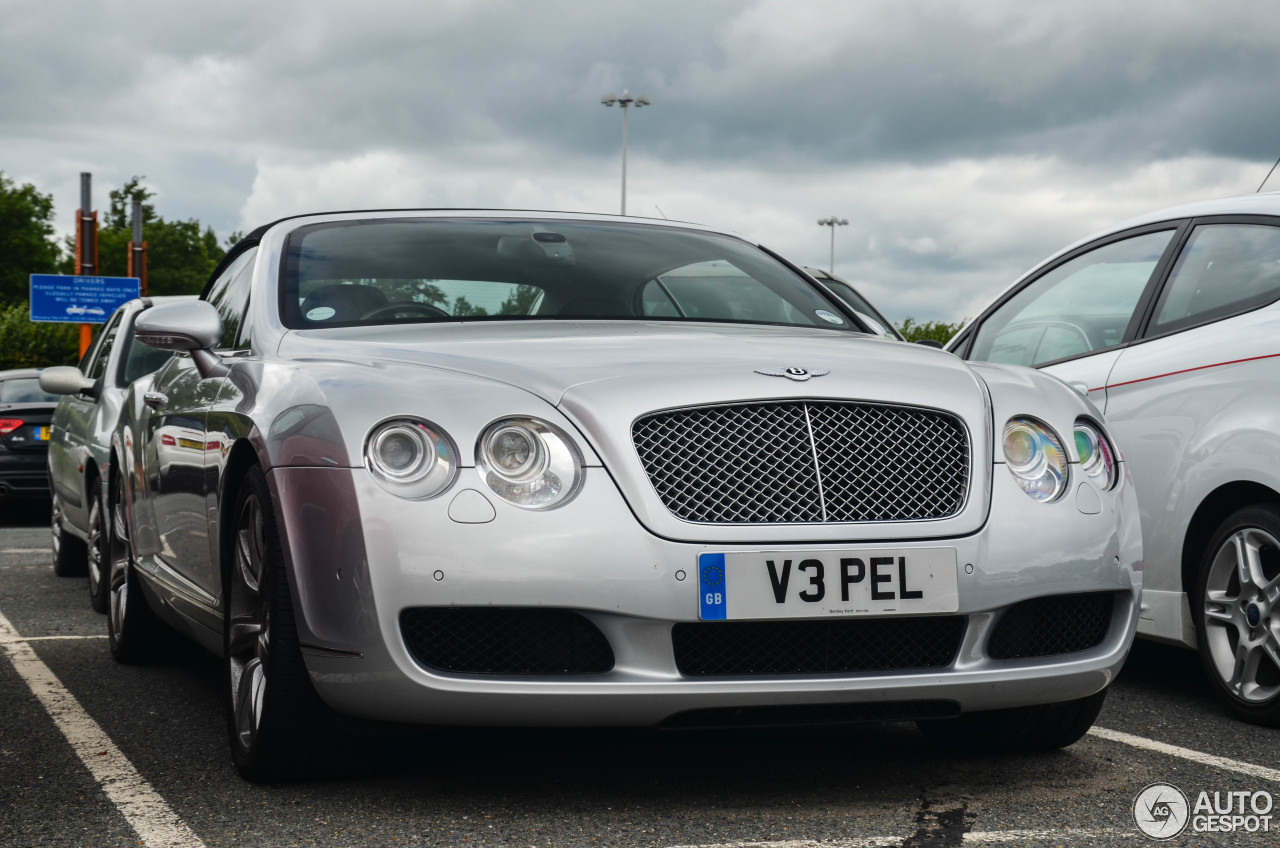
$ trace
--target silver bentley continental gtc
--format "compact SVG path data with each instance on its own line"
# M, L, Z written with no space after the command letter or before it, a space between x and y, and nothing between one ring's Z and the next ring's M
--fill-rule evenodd
M424 725L719 726L907 719L953 750L1039 750L1070 745L1090 727L1133 639L1141 580L1141 538L1132 483L1095 406L1062 381L1023 367L964 362L946 352L880 338L801 270L754 243L697 226L601 216L450 210L343 213L290 218L256 230L230 251L199 301L155 306L135 322L138 341L180 354L130 389L112 445L109 646L119 661L141 661L164 637L162 622L222 656L230 749L241 774L259 780L307 775L323 756L339 717Z

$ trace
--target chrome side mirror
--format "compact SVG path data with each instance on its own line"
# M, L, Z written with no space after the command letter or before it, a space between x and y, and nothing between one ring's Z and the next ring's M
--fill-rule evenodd
M134 336L141 343L156 349L190 353L201 376L205 378L225 376L229 371L213 350L222 342L224 331L220 315L214 306L204 301L186 301L155 306L141 313L135 321L133 330Z
M57 366L46 368L40 371L38 381L42 390L52 394L73 396L78 395L83 395L96 399L99 394L98 382L85 376L76 366Z

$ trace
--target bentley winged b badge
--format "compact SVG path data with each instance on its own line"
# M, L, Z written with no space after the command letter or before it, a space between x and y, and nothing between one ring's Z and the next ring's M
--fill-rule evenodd
M767 376L774 376L785 377L791 380L800 382L809 380L811 378L824 376L830 373L830 369L808 369L800 367L789 367L784 369L755 369L755 373Z

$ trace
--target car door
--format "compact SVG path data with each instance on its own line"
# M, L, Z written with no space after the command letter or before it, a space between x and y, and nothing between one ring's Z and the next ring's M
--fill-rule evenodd
M186 590L196 590L197 599L211 604L216 597L221 579L211 554L206 457L209 442L208 415L220 392L224 377L202 378L190 354L175 354L144 393L145 406L136 428L144 442L147 493L143 495L154 517L153 551L138 551L153 554L158 565L177 575ZM254 249L233 256L210 285L205 299L215 301L223 296L251 266ZM224 314L225 337L233 345L238 332L239 321L228 322Z
M1148 564L1144 589L1150 604L1181 605L1181 549L1189 519L1211 489L1234 480L1273 481L1280 477L1280 310L1280 226L1275 218L1223 218L1196 220L1136 340L1121 353L1109 378L1107 419L1130 466L1136 483ZM1162 620L1177 621L1176 610L1160 610Z
M49 464L54 491L61 502L65 519L75 527L85 530L88 526L88 504L83 485L83 472L91 441L95 437L94 424L99 400L77 394L64 397L55 412L49 447ZM119 336L123 310L117 310L99 334L80 366L86 376L105 385L108 365Z

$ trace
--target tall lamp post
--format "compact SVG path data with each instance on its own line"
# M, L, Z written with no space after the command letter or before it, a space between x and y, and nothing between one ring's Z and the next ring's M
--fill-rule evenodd
M823 226L827 226L831 228L831 237L830 262L829 273L834 276L834 242L835 228L838 226L847 226L849 223L847 219L840 219L832 216L830 217L818 220L818 225Z
M600 102L607 107L611 107L616 103L621 107L623 119L622 170L621 193L621 214L625 216L626 212L626 175L627 153L627 121L628 107L634 104L637 109L651 104L651 99L646 95L640 95L634 98L626 89L620 97L612 93L602 96Z

